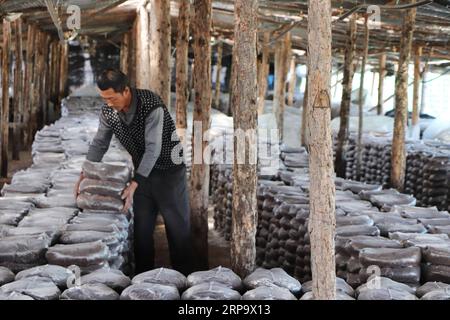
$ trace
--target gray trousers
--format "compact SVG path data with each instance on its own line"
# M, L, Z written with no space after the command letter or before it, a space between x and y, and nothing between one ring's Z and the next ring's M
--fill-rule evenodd
M154 268L154 258L155 252L153 235L158 211L162 214L168 241L172 268L186 275L192 272L192 253L189 200L186 173L186 168L183 164L181 167L176 167L166 170L161 170L153 169L148 177L138 182L138 187L135 192L133 201L134 221L134 240L135 274L138 274L150 270Z

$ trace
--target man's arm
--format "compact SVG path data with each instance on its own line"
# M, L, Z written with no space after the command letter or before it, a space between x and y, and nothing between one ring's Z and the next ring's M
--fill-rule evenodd
M154 166L161 152L162 142L163 124L164 116L164 111L162 107L158 107L150 113L150 115L146 118L145 127L145 152L136 173L135 177L148 177Z
M104 113L100 113L99 122L99 126L96 135L90 144L86 159L93 162L100 162L107 151L109 147L112 137L113 133L112 129L107 122L103 114Z

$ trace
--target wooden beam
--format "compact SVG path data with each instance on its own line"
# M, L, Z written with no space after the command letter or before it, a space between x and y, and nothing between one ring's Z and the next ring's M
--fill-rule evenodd
M407 88L408 90L408 69L411 52L412 40L414 30L414 26L416 14L416 8L406 11L403 18L402 43L400 49L400 57L398 71L396 77L395 114L393 140L392 145L391 168L391 182L392 186L400 191L404 189L404 183L406 162L405 139L405 131L407 123L408 101ZM403 1L403 3L410 3L414 4L417 0Z
M379 76L378 93L377 115L381 115L383 114L384 94L384 81L386 73L386 53L384 52L380 55L379 60Z
M256 194L257 190L257 78L256 52L257 38L257 16L258 0L235 0L235 25L236 69L239 76L238 85L232 95L234 115L233 119L235 131L242 133L245 137L234 136L233 192L232 213L231 261L232 269L243 279L255 269L256 245L255 241L258 211Z
M358 128L357 151L357 177L359 181L361 179L362 157L362 152L363 148L362 141L363 130L364 108L364 104L365 100L363 94L364 94L364 90L365 72L368 55L369 39L369 35L368 16L365 16L364 31L365 29L364 36L364 49L361 64L361 71L359 93L359 109L358 116L359 114Z
M20 160L21 141L21 137L22 127L19 125L22 123L23 113L23 74L22 65L23 61L22 42L22 22L21 18L19 18L13 22L15 38L15 48L14 53L15 57L14 72L14 101L13 99L14 107L14 120L13 135L14 139L13 150L13 160Z
M1 123L1 150L0 173L1 177L7 178L8 174L8 158L9 136L9 97L10 65L11 24L5 17L3 20L3 36L2 59L2 93Z
M419 124L419 120L420 116L419 111L419 98L420 76L420 58L422 54L422 47L416 47L415 49L414 62L414 79L413 98L412 123L411 123L413 127Z
M196 254L196 261L200 270L208 268L208 214L209 192L209 165L204 161L203 157L204 151L207 147L207 142L203 140L204 135L210 126L211 100L211 47L210 43L211 17L211 0L193 0L193 7L195 8L192 23L194 42L194 49L195 65L193 77L195 93L193 118L194 124L194 129L192 145L193 153L193 162L191 172L191 215L194 250Z
M336 294L335 245L334 240L336 223L335 218L335 191L330 119L331 115L330 87L331 83L331 43L332 39L331 24L331 0L309 0L308 15L308 108L309 137L308 139L310 155L309 159L310 177L310 215L308 227L311 245L311 262L313 299L320 300L335 300Z
M348 139L349 119L349 114L351 102L352 85L355 69L355 63L356 33L356 16L354 13L350 19L349 26L347 47L346 45L345 59L342 84L343 88L340 110L340 126L337 139L335 167L337 176L345 178L346 164L344 150L345 143Z
M268 43L270 40L270 32L264 32L263 41L261 46L262 48L262 52L260 56L260 61L258 71L258 114L263 114L265 105L265 99L267 90L268 82L267 78L269 71L269 48Z
M217 61L216 65L215 86L215 91L214 102L213 104L215 108L219 109L220 105L221 82L221 73L222 65L223 47L223 43L220 38L218 45L217 43Z
M170 108L170 83L171 75L170 71L171 59L171 37L170 14L170 1L162 0L150 0L148 11L150 15L149 19L150 29L150 40L149 47L150 69L149 88L159 95L169 110Z
M176 60L176 125L181 140L183 144L186 143L187 127L187 112L189 89L188 80L188 57L189 45L190 23L191 9L189 0L181 0L179 10L179 15L177 29Z

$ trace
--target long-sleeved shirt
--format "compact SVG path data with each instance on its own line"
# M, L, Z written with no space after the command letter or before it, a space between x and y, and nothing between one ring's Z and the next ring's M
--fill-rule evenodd
M146 177L150 174L161 152L164 114L163 108L155 108L147 117L145 123L145 152L139 166L136 170L136 174ZM113 135L113 131L102 112L100 113L99 126L96 135L90 145L86 159L95 162L100 162L108 149ZM118 112L119 117L126 125L130 125L134 118L137 107L137 95L135 89L131 89L132 98L130 107L127 112Z

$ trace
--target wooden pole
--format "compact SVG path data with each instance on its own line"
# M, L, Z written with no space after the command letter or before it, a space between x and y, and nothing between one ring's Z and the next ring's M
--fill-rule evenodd
M301 145L305 147L307 147L308 143L307 137L309 136L308 131L308 113L309 115L308 108L308 76L306 76L305 89L303 97L302 119L301 130Z
M334 300L336 296L336 276L334 235L335 237L335 192L333 158L331 134L331 103L330 99L331 73L331 42L332 38L331 29L331 0L310 0L308 7L308 108L309 137L308 139L310 156L309 160L310 176L310 215L308 227L310 236L311 250L312 290L314 299L321 300L325 299Z
M190 0L182 0L180 3L177 31L176 58L176 126L179 132L180 137L183 143L186 141L187 120L188 92L189 89L188 82L188 60L190 17Z
M391 182L392 186L400 191L404 189L404 183L406 162L405 141L405 132L407 121L408 97L407 93L408 87L408 69L411 52L412 41L416 14L416 7L404 12L402 34L400 48L400 54L398 70L396 77L395 111L394 130L392 146L391 165ZM403 1L403 3L415 3L415 0Z
M359 113L358 130L357 153L357 174L358 180L360 180L362 161L362 148L363 150L362 141L363 129L364 107L364 91L365 71L368 55L369 37L368 16L365 16L364 33L364 46L362 59L361 64L361 72L359 92Z
M425 65L421 74L422 81L421 100L420 110L420 114L424 113L427 101L426 92L427 94L427 76L429 68L429 60L433 50L433 48L431 48L429 55L426 60Z
M30 131L28 130L29 126L30 117L31 111L33 87L33 70L34 52L35 52L34 48L36 32L36 26L29 24L27 31L26 57L25 69L24 88L25 95L24 96L24 114L23 123L27 126L23 128L23 145L25 146L29 145L30 140L29 135Z
M288 66L289 61L288 56L290 51L291 41L291 36L289 31L282 39L278 45L275 54L275 78L274 99L273 103L275 114L277 120L278 128L280 136L280 140L284 139L283 138L284 128L284 115L286 92L286 85Z
M42 50L43 33L36 27L36 34L34 40L34 49L35 49L32 75L33 81L32 88L31 111L30 115L29 138L29 144L31 145L34 135L37 130L38 116L39 94L40 86L39 88L40 80L40 64L41 60L40 57Z
M203 140L204 134L209 128L210 124L211 102L211 47L210 43L211 15L211 0L194 0L193 5L195 9L193 24L195 68L194 69L194 83L195 93L193 119L194 123L194 129L192 147L193 145L193 162L191 172L191 217L194 249L197 255L196 260L200 269L208 268L208 217L209 183L209 165L203 160L203 153L207 146L207 142Z
M257 25L258 0L236 0L235 5L235 28L234 35L236 50L236 74L239 74L238 85L233 93L232 99L234 107L234 128L240 133L250 133L245 137L243 145L239 143L239 137L235 134L234 149L232 223L231 252L231 262L233 271L243 278L253 271L255 267L256 249L255 240L258 214L256 193L257 189L257 163L256 159L257 139L256 133L257 127L257 68L256 63ZM244 157L244 161L240 161L242 156Z
M270 33L266 31L264 33L262 47L262 53L261 57L260 68L261 72L259 72L258 83L258 114L263 114L264 112L266 92L268 83L267 79L269 71L269 46L268 44L270 40Z
M137 19L136 31L136 35L137 39L136 44L136 75L136 86L141 89L150 89L150 66L149 43L149 15L145 3L140 3L142 4L138 7L136 21Z
M14 21L15 43L15 54L14 77L14 118L13 135L14 139L13 150L13 160L20 160L21 140L22 125L23 111L23 75L22 64L23 60L22 55L22 23L21 18Z
M356 15L353 14L349 22L348 34L345 52L345 57L342 86L343 84L343 90L340 111L340 126L337 139L336 157L335 164L337 176L345 178L346 164L344 152L343 153L344 146L348 138L349 114L351 102L352 84L354 75L356 43L356 39L357 35L356 30L357 27L356 22Z
M296 65L295 56L294 56L291 51L291 59L289 68L290 72L290 76L288 84L288 98L287 105L292 106L294 105L295 85L296 85L296 71L295 73Z
M171 96L170 92L171 76L170 70L171 60L171 35L170 12L170 1L164 0L150 0L149 9L150 16L149 20L150 28L150 46L149 50L150 64L150 88L161 97L166 106L170 109L170 104Z
M68 66L68 44L69 43L65 42L61 44L61 53L60 74L59 95L59 101L60 103L65 96L67 92L67 88Z
M45 33L43 47L44 45L43 51L42 62L41 85L41 93L40 91L41 99L41 105L43 117L42 118L42 126L49 124L49 104L47 92L48 92L49 72L49 53L50 35L47 33Z
M216 67L217 67L216 71L215 80L215 89L214 104L215 108L219 109L220 105L221 80L222 59L223 51L223 43L221 37L217 45L217 62Z
M386 53L384 52L380 55L379 64L379 75L378 94L377 114L382 116L383 112L383 107L384 99L383 95L384 91L384 81L386 73Z
M130 32L131 33L130 54L130 58L129 73L130 85L133 87L137 87L137 82L136 69L137 63L136 59L137 51L137 44L138 40L137 35L137 31L138 19L136 18L134 22L133 27Z
M237 76L234 74L237 72L235 67L236 63L235 61L236 57L235 49L235 45L233 43L232 53L231 72L230 76L229 93L229 101L227 113L228 116L233 116L234 112L233 109L232 100L231 98L233 94L234 88L235 90Z
M123 34L121 45L120 54L120 68L123 72L129 76L129 67L130 47L130 38L131 36L129 32L127 32Z
M2 96L1 121L1 150L0 173L2 178L7 178L8 174L8 158L9 136L9 85L10 77L9 73L10 69L10 56L11 34L11 24L8 20L4 18L3 21L3 35L2 58Z
M414 65L414 80L413 97L412 124L413 127L419 124L419 117L420 119L419 110L419 98L420 76L420 58L422 54L422 46L421 48L420 46L415 48Z

